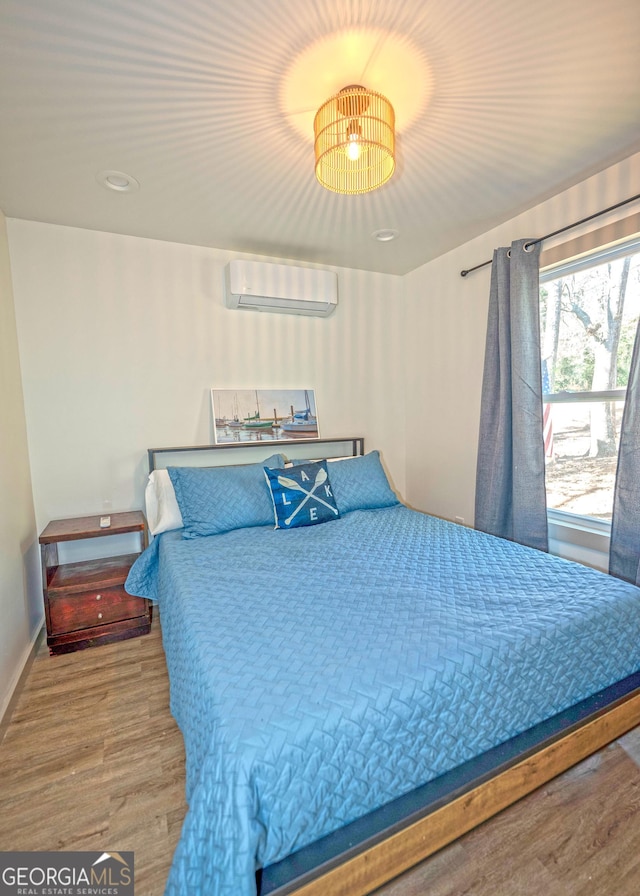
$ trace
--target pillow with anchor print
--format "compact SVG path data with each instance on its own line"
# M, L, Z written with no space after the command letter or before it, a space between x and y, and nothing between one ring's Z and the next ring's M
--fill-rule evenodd
M264 468L273 503L275 520L275 528L288 529L305 526L314 525L336 519L340 516L333 494L327 468L327 464L325 460L298 465L284 470Z

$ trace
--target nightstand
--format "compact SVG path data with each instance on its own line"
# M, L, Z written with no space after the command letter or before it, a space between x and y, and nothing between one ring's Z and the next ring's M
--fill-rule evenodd
M51 521L40 535L43 583L48 645L50 654L66 653L148 633L151 627L152 605L147 599L127 595L123 587L130 568L139 553L58 564L58 543L139 532L141 552L148 544L146 520L141 511L122 513L112 513L110 527L100 528L100 515Z

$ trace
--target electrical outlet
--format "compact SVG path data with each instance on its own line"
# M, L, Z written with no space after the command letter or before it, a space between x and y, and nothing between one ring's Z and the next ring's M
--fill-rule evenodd
M458 524L463 525L465 524L465 520L464 518L460 516L456 516L454 519L454 521Z

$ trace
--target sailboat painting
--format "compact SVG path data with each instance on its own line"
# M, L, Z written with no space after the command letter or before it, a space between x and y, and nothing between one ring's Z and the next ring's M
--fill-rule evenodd
M318 421L314 389L214 389L211 393L214 439L214 444L257 441L274 441L292 439L315 439L319 437Z

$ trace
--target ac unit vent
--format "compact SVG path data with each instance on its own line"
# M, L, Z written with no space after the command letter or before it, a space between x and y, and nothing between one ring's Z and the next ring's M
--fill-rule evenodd
M239 260L229 262L225 270L225 300L228 308L325 317L334 311L338 302L337 275L332 271L298 267L289 265Z

